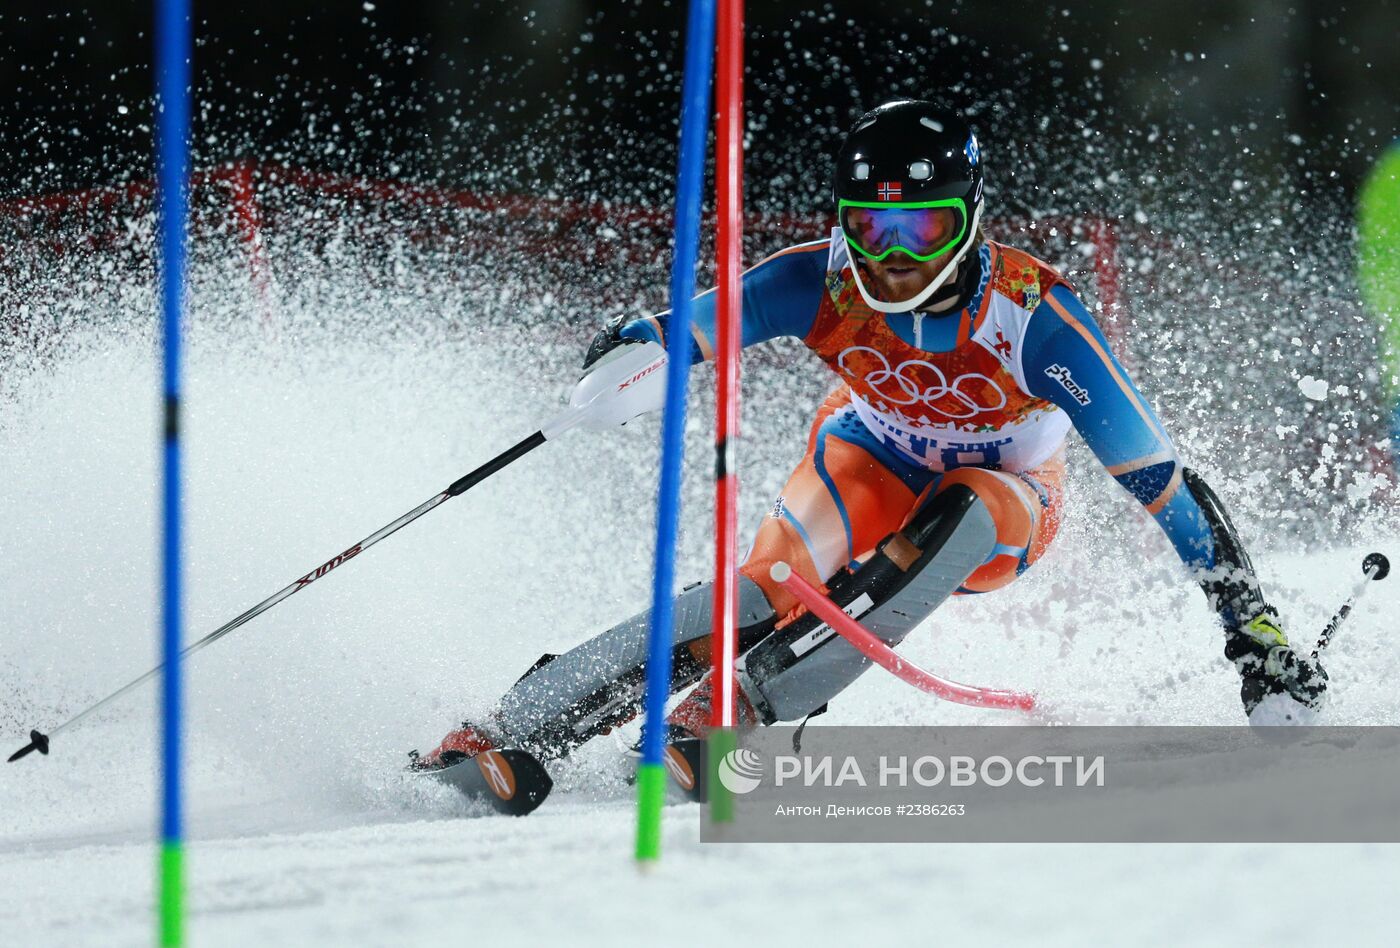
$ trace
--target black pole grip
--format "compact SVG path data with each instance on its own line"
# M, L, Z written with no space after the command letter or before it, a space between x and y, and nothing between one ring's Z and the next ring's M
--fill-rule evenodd
M445 493L453 497L458 496L488 477L517 460L535 448L545 443L546 439L542 431L538 431L511 448L461 478L448 487Z

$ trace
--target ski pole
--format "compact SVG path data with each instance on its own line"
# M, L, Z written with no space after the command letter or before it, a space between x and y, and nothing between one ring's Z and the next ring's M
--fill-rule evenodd
M1343 622L1348 617L1356 602L1368 587L1371 582L1383 579L1388 575L1390 565L1387 558L1378 551L1367 555L1363 561L1363 578L1358 582L1349 596L1331 619L1325 628L1312 652L1312 656L1315 660L1323 650L1327 647Z
M580 425L601 428L619 424L655 407L659 379L664 379L664 373L657 371L666 363L665 351L651 344L624 347L616 358L603 360L576 386L568 408L528 437L449 485L445 490L319 566L209 634L185 647L178 655L181 661L249 622L354 557L450 499L460 495L541 445ZM160 673L163 662L47 732L30 730L30 742L7 759L12 763L35 751L48 755L50 740Z
M547 438L541 429L452 484L445 490L311 571L276 593L182 650L179 654L182 661L272 608L337 567L451 498L464 492L545 442ZM163 666L163 662L74 716L45 734L36 729L30 732L31 742L8 758L11 763L36 750L47 755L49 739L68 729L158 674Z

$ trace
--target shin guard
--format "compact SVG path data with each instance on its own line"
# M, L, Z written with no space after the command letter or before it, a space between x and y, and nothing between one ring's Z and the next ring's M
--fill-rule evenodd
M547 756L557 756L636 715L643 693L650 611L638 614L563 654L543 656L502 698L494 714L494 730L510 745L536 750ZM713 591L711 583L699 583L678 595L674 609L672 693L697 681L708 666ZM747 577L739 577L740 649L770 633L777 619L761 589Z
M992 555L997 540L996 525L988 509L969 487L955 484L930 499L902 530L885 539L866 563L833 579L828 585L830 598L891 646L896 644L928 616ZM871 662L818 618L808 614L764 639L747 654L741 664L740 681L765 723L800 719L827 703L869 667Z

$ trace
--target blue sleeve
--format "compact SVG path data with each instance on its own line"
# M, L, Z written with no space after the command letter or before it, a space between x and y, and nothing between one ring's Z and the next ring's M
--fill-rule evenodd
M746 347L781 336L806 337L814 323L824 287L829 238L788 248L767 258L744 273L741 278L742 293L741 344ZM695 341L694 362L712 360L714 353L717 293L714 288L696 297L692 312L692 330ZM669 312L629 322L620 332L625 337L663 343Z
M1209 523L1190 490L1183 487L1182 463L1152 408L1127 376L1089 312L1070 288L1058 284L1047 294L1030 318L1023 344L1023 369L1030 394L1053 402L1070 416L1076 429L1110 474L1146 508L1170 539L1184 564L1199 571L1215 567L1215 542Z

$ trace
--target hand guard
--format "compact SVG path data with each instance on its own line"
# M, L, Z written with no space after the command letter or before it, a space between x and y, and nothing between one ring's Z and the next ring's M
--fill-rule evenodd
M1229 631L1224 654L1234 663L1242 679L1241 698L1246 714L1252 716L1259 705L1272 695L1283 695L1311 711L1321 709L1328 686L1328 675L1318 660L1298 653L1291 648L1273 609L1267 606L1244 626Z
M568 427L578 426L591 430L603 430L623 424L641 415L663 409L666 400L668 358L665 350L655 342L641 342L637 345L618 345L603 354L586 369L567 397L570 410L560 416ZM541 430L547 439L556 436L547 427Z

